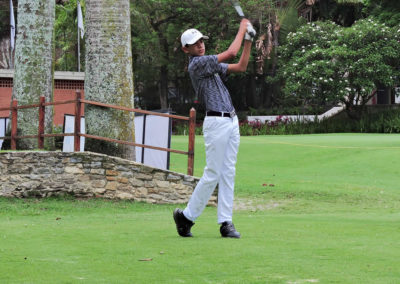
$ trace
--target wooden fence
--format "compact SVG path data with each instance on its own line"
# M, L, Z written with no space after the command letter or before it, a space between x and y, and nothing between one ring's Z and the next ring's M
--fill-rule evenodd
M74 136L74 151L78 152L80 149L80 137L83 137L111 142L145 148L176 153L183 154L188 156L188 162L187 175L193 175L194 163L195 121L196 123L196 112L194 108L191 109L189 117L161 113L107 104L82 99L81 91L77 90L76 93L76 98L73 100L69 100L50 102L45 102L45 97L40 97L39 104L27 105L19 106L17 100L13 100L10 108L0 108L0 111L9 110L11 111L11 136L0 137L0 139L11 139L11 150L17 150L17 139L38 138L38 149L44 149L44 138L49 137ZM188 121L189 125L189 133L188 152L184 151L141 144L128 141L119 140L81 133L80 125L81 117L81 104L87 104L125 111L172 118L173 119ZM45 134L44 128L45 116L45 107L64 104L71 104L75 104L75 124L74 133L50 134ZM39 112L39 118L38 135L31 135L17 136L17 130L18 110L23 109L28 109L31 108L38 108Z

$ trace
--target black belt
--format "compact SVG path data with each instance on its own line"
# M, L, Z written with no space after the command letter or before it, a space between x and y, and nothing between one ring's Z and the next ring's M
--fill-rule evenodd
M206 114L207 116L211 116L228 117L234 117L236 115L234 111L230 113L228 112L221 112L211 111L207 111Z

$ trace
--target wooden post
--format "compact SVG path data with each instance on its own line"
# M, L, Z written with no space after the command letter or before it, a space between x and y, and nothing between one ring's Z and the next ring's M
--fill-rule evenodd
M12 104L11 116L12 121L11 122L12 126L11 131L11 150L16 150L17 148L16 144L17 137L16 139L17 133L17 125L18 109L17 111L18 101L13 99Z
M45 118L45 107L44 105L45 101L45 97L43 96L41 96L39 100L39 118L38 137L38 148L40 149L44 149L44 139L43 134L44 136L44 132L45 126L44 128Z
M196 115L196 110L192 107L190 111L189 122L189 135L188 154L188 167L187 174L193 176L194 168L194 153L195 135Z
M80 150L80 144L81 118L81 94L80 90L76 90L76 97L75 114L75 118L74 137L74 150L75 152L79 152Z

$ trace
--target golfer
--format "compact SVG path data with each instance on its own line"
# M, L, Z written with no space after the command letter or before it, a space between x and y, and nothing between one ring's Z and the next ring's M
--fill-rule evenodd
M186 30L181 37L182 50L189 55L189 65L188 70L196 93L206 110L206 114L203 125L206 156L206 164L204 172L193 193L184 211L178 208L174 210L173 215L179 235L183 237L192 237L191 229L196 219L200 216L218 183L218 222L221 226L220 231L222 237L240 238L240 233L236 231L232 219L234 192L235 167L240 139L238 120L229 92L223 82L227 74L246 71L249 59L252 41L251 33L256 34L248 19L242 19L237 35L227 50L217 55L205 55L205 40L209 38L196 29ZM239 51L244 38L245 39L242 53L238 63L234 64L228 64L223 62L233 59Z

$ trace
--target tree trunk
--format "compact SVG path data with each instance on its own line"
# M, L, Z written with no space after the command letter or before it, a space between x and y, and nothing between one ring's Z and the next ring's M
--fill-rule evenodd
M159 85L160 103L161 109L167 109L168 107L168 70L167 66L164 65L160 67L160 81Z
M13 69L13 64L12 64L14 52L12 51L11 50L10 43L10 39L8 38L2 38L4 39L0 40L0 69Z
M54 40L55 0L49 0L35 1L27 0L18 0L18 19L15 58L15 70L13 87L13 98L18 100L19 105L38 104L40 96L45 96L47 102L53 101L54 75ZM38 133L38 108L18 110L18 127L19 135L34 135ZM52 130L53 120L53 111L51 107L46 107L45 131L49 134ZM37 147L37 139L24 139L18 141L18 148L25 149L32 149ZM45 139L45 147L49 149L54 149L54 139Z
M256 75L257 63L255 62L253 62L252 66L251 64L252 72L251 71L248 77L247 75L248 81L248 87L246 93L246 101L248 105L249 106L255 108L259 107L260 105L259 106L258 96L256 88Z
M169 54L168 42L165 36L163 35L159 25L153 25L153 27L157 33L161 50L162 50L165 57L163 59L160 68L159 94L160 98L160 103L161 109L167 109L168 107L168 67L167 65Z
M134 107L133 75L132 66L131 36L130 21L130 0L86 0L86 54L85 97L89 100L132 108ZM134 142L134 113L87 105L85 111L87 132L93 135L128 141ZM87 144L88 150L114 155L133 160L135 156L134 147L125 145L91 140Z

